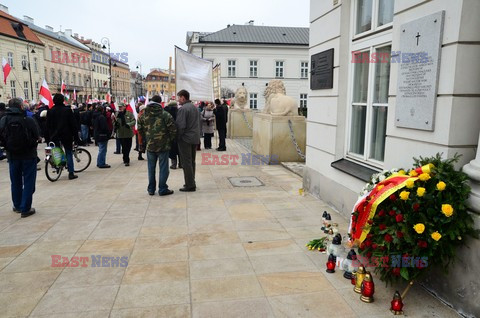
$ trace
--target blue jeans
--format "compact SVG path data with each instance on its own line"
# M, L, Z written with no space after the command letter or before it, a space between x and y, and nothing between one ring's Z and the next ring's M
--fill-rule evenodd
M87 142L89 138L89 129L88 125L83 125L82 123L81 128L81 135L82 141Z
M74 171L73 151L72 149L68 149L64 147L66 157L67 161L67 168L69 173L73 173Z
M120 138L116 137L116 151L114 152L118 153L122 153L121 147L121 143Z
M147 190L150 193L154 193L156 186L156 165L158 159L159 167L159 181L158 186L159 190L159 194L165 193L168 189L167 181L169 174L169 168L168 164L169 156L169 151L159 152L153 152L147 151L148 169L148 174L149 182Z
M23 213L30 211L32 205L33 195L35 191L35 187L37 172L37 158L24 160L14 159L9 159L9 169L11 184L11 194L14 208L18 209Z
M102 166L104 166L106 163L106 155L107 151L108 141L103 141L105 142L97 142L98 144L99 149L97 159L97 167Z

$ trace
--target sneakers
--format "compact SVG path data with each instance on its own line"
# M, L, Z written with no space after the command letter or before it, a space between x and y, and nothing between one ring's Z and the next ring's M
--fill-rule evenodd
M36 213L35 209L33 208L31 208L28 212L22 213L21 214L21 218L25 218L30 216Z
M160 196L164 196L173 194L174 192L174 191L169 189L162 193L159 193Z
M96 167L103 169L106 168L110 168L111 166L107 164L99 166Z

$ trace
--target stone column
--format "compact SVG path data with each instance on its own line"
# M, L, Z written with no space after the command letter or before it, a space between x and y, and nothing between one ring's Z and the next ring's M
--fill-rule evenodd
M468 205L470 210L477 214L480 214L480 150L478 146L480 143L480 134L479 136L479 142L477 145L477 150L475 159L474 159L463 167L463 171L469 176L470 180L471 192L468 201Z

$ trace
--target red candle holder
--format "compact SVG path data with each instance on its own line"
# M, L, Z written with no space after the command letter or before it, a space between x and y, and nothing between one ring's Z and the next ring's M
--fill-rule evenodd
M395 315L403 315L403 310L402 312L403 307L403 303L402 298L398 291L396 291L391 302L391 309L390 307L391 312Z
M332 254L330 254L328 260L326 264L327 267L326 272L329 273L333 273L335 272L336 260L335 256Z

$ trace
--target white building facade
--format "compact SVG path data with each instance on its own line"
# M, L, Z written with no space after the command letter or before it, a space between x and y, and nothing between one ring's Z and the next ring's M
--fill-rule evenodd
M311 0L310 5L310 59L320 53L333 49L333 88L309 90L308 103L306 166L303 184L307 191L327 202L348 218L362 188L373 173L386 169L412 167L414 157L427 157L443 152L443 158L452 158L456 152L463 155L456 167L460 168L475 158L479 140L480 96L480 20L480 2L472 0L447 1L443 0L416 1L390 0L351 0L323 1ZM480 316L478 288L469 282L478 280L475 272L478 267L479 242L472 242L468 252L461 251L460 267L453 268L449 277L425 280L426 286L459 311L468 316ZM430 71L436 74L432 79L426 79L433 95L433 109L429 109L427 104L416 107L398 101L406 96L402 85L404 76L413 76L396 56L412 51L402 41L412 25L421 20L423 24L409 41L412 46L425 45L433 51L439 52L438 67ZM422 113L429 113L432 121L414 122ZM441 33L423 32L436 23ZM386 53L390 56L386 61L374 60ZM414 91L420 90L422 83L412 85ZM410 117L408 122L402 122L402 116ZM439 44L435 44L435 37L439 37ZM479 215L475 215L476 221L480 221ZM369 57L361 63L363 56ZM413 104L417 98L411 98Z
M221 79L222 95L227 98L233 97L236 90L243 85L248 91L250 108L259 109L264 108L265 100L263 94L266 86L271 79L281 79L285 85L287 95L297 99L298 104L306 107L308 92L308 28L270 27L250 25L233 25L221 30L210 34L195 32L189 32L187 38L188 52L205 59L213 61L213 65L221 64Z

